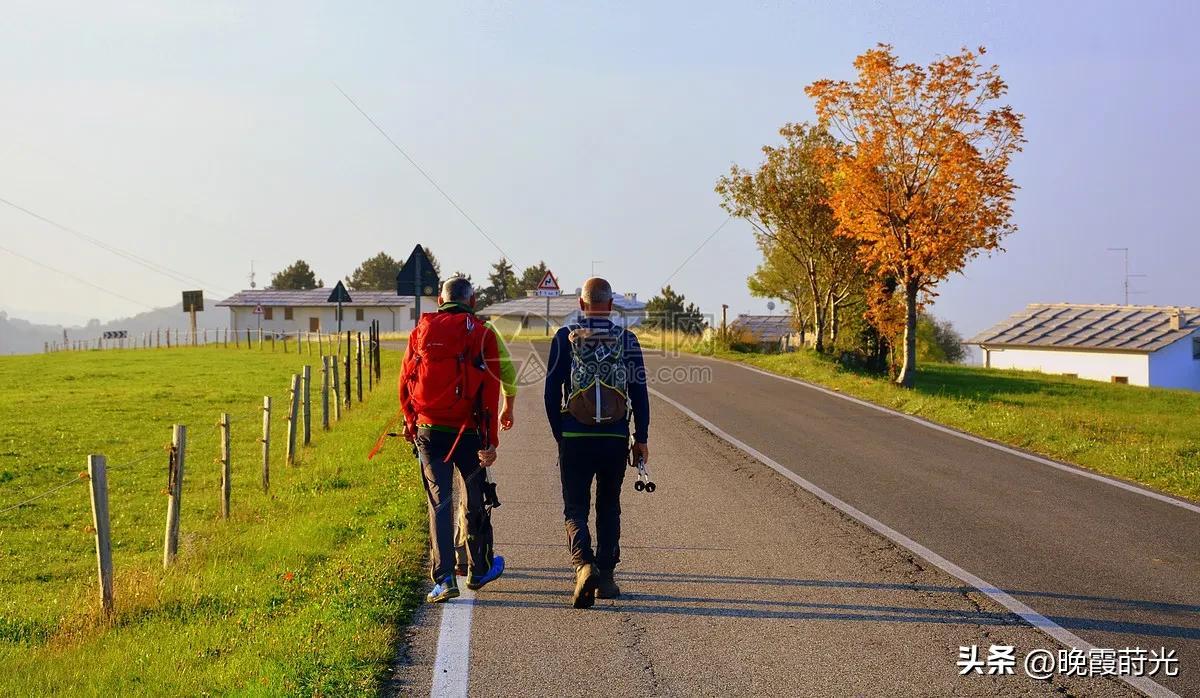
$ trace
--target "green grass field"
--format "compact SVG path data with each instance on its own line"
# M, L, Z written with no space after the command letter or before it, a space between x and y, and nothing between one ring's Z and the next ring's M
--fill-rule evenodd
M395 408L394 378L400 355L384 352L384 383L324 433L320 427L320 358L294 353L226 349L188 349L87 352L0 358L0 511L61 483L75 482L46 497L0 515L0 693L16 695L248 694L333 695L374 694L394 651L398 631L421 596L427 540L423 492L416 464L401 442L391 443L370 463L365 456ZM77 478L91 452L108 456L116 613L106 620L100 612L87 482ZM166 509L166 447L173 423L188 425L179 559L169 572L161 568ZM300 449L296 467L284 464L289 378L306 362L313 364L313 444ZM225 410L232 415L233 511L228 522L219 518L218 416ZM271 495L260 491L262 395L273 396Z
M1193 499L1200 499L1200 393L1101 383L1028 372L1005 371L972 366L928 363L920 365L916 385L912 390L901 389L885 378L846 370L831 359L808 350L784 354L759 354L717 350L701 342L678 341L648 333L644 337L647 346L675 346L682 350L745 363L782 375L795 377L986 438Z

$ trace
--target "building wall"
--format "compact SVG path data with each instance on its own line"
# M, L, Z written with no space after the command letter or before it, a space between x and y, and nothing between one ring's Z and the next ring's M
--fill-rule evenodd
M1181 388L1200 391L1200 359L1194 358L1193 339L1200 339L1200 331L1193 335L1175 342L1150 355L1150 382L1154 387Z
M230 328L243 333L247 328L255 332L260 326L265 331L294 333L298 331L305 332L310 330L310 318L317 318L319 331L329 333L337 331L336 304L326 306L292 307L293 319L285 320L285 309L281 306L272 306L273 318L268 320L255 315L252 307L230 307ZM366 331L373 320L378 320L383 332L401 332L410 330L416 325L413 317L414 307L407 305L390 307L372 306L362 306L363 317L361 321L356 319L356 306L349 305L343 307L342 331ZM436 311L436 298L426 298L422 300L422 313Z
M1133 353L1005 348L988 350L985 354L985 361L989 367L1038 371L1049 374L1075 374L1081 378L1110 382L1114 376L1126 376L1130 385L1150 386L1150 362L1147 354Z

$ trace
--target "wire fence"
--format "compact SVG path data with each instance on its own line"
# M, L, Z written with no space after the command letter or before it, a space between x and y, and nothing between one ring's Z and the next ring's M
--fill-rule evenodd
M327 346L340 350L335 354L324 354L316 372L308 365L290 378L287 390L276 395L263 395L263 401L254 407L219 413L215 426L220 434L218 443L222 498L222 518L229 518L231 491L231 434L234 424L261 424L261 436L257 429L249 432L261 446L261 485L264 493L269 492L271 462L278 459L278 446L283 446L285 464L298 465L300 450L310 443L314 424L317 430L334 427L353 404L365 402L363 387L368 391L381 383L381 352L378 323L372 323L364 343L360 333L357 341L335 342ZM88 483L93 522L87 529L95 535L102 607L107 614L113 611L112 584L113 566L109 524L108 471L128 471L153 459L163 459L168 465L168 531L164 544L164 568L173 563L179 540L179 501L183 486L183 465L187 456L187 426L173 425L171 441L130 454L111 463L102 455L89 456L86 470L20 500L0 505L0 518L82 483ZM284 433L272 432L272 426L280 422L286 427ZM334 372L342 379L335 381Z

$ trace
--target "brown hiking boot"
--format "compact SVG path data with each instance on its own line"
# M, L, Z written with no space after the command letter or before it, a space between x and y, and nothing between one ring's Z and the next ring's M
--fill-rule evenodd
M614 578L614 571L601 569L598 573L597 590L596 594L599 599L614 599L620 597L620 589Z
M574 592L572 596L572 604L574 608L581 609L591 608L594 604L598 577L595 566L591 562L577 567L576 572L576 580Z

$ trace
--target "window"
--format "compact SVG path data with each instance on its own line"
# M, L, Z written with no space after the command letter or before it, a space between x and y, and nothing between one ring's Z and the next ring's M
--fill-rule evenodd
M1192 351L1194 360L1200 360L1200 337L1194 337L1192 343Z
M1111 382L1115 384L1128 384L1129 380L1127 376L1112 376Z
M364 309L358 307L355 311L355 317L356 321L364 321Z
M309 317L309 332L319 332L320 326L319 318L315 317Z
M293 320L293 309L290 307L284 307L284 320Z
M273 320L273 307L265 307L263 313L263 319L268 320Z

